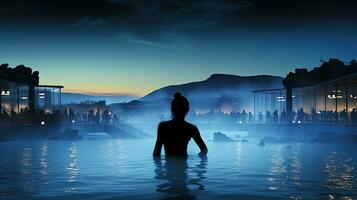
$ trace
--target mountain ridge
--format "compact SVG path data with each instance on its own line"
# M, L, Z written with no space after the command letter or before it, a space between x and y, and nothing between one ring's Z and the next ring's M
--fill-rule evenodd
M213 95L207 95L210 92L204 91L205 89L210 91L215 90L221 90L221 93L213 96L221 96L225 93L227 89L236 89L238 90L243 87L254 90L257 89L261 89L282 88L282 83L283 77L268 75L262 75L244 76L228 74L213 74L205 80L200 81L196 81L182 84L172 85L166 86L153 91L139 99L143 101L151 101L165 97L171 97L172 94L178 91L188 96L193 96L200 95L202 93L206 93L205 96L211 96Z
M138 98L139 97L127 95L97 95L80 93L68 92L62 92L62 95L61 102L64 104L78 103L86 101L96 101L105 100L107 104L118 103L122 103L131 101Z

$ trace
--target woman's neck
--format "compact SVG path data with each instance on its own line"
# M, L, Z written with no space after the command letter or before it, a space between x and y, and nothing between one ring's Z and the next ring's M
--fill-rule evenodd
M185 120L185 118L183 117L174 117L172 120L176 122L184 122Z

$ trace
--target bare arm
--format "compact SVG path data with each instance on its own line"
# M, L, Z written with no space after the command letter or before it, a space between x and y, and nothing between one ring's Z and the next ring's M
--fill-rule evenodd
M161 135L162 133L160 124L159 124L157 132L157 138L155 146L153 153L153 156L160 156L161 154L162 145L163 145L162 141L162 137Z
M203 140L197 127L194 127L194 129L193 138L195 142L198 146L199 147L201 152L198 154L202 154L200 155L204 154L204 155L208 153L208 150L206 145Z

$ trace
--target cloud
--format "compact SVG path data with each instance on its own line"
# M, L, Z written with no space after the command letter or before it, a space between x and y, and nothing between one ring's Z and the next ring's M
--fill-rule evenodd
M184 48L185 49L190 48L190 32L197 31L203 31L216 26L224 21L226 13L248 6L249 4L244 1L234 2L224 0L218 1L205 1L199 0L194 2L182 0L184 1L170 1L149 3L144 1L109 1L115 5L120 5L124 4L128 9L127 14L123 15L115 13L109 13L105 16L85 16L71 24L78 29L95 28L101 28L101 30L108 31L117 38L125 39L129 42L145 45L168 49Z
M276 24L281 27L286 25L293 26L300 23L313 23L319 20L329 23L333 20L338 22L357 21L357 1L348 1L318 0L314 1L300 0L197 0L172 0L160 1L138 0L54 0L50 1L40 0L26 0L22 1L0 0L0 24L28 24L33 27L53 26L58 29L70 29L88 31L104 32L106 36L110 35L121 38L133 43L171 49L190 46L191 33L198 32L206 33L213 31L222 31L236 29L240 27L255 27L266 26L270 24Z
M191 47L190 37L186 35L182 34L179 34L175 32L159 32L157 33L153 33L149 35L145 34L140 35L136 33L128 33L118 34L117 38L126 40L126 41L137 44L144 45L166 49L190 49Z
M75 27L81 27L79 28L86 27L105 27L109 25L109 24L106 20L101 18L95 19L91 19L91 17L90 16L86 16L77 21L72 24Z

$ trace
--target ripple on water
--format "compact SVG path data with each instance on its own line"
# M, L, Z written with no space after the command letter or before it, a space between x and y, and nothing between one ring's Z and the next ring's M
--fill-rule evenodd
M9 199L74 199L147 199L169 198L208 199L235 199L239 198L262 199L275 199L338 198L353 199L357 197L356 188L356 160L355 147L345 144L341 145L335 144L326 145L314 144L290 144L289 149L283 144L268 144L263 147L257 146L258 142L252 141L245 143L207 143L210 151L207 158L201 158L196 155L197 147L190 146L188 160L153 159L151 156L154 140L128 140L104 139L102 140L64 141L16 141L0 143L0 191L2 198Z

